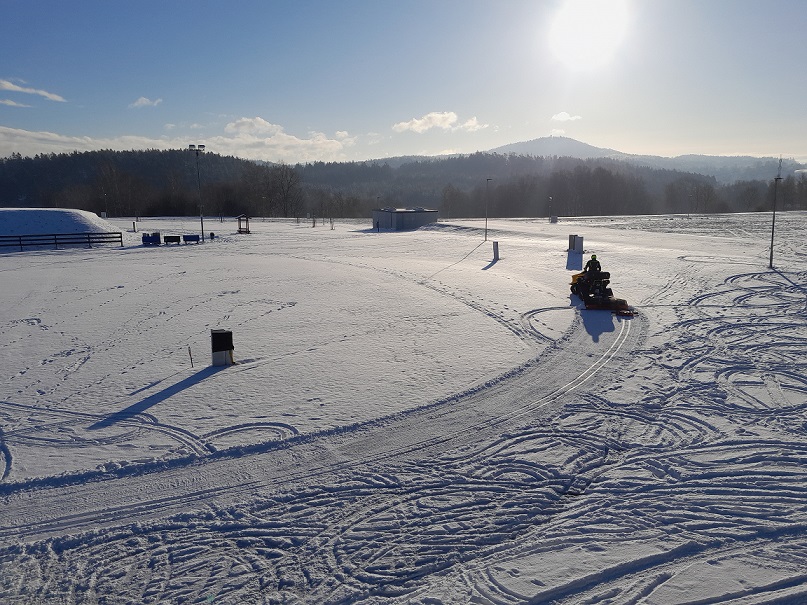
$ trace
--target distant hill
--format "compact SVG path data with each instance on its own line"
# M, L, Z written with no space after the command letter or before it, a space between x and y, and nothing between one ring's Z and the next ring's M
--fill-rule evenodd
M591 158L593 159L607 157L621 159L626 155L611 149L596 147L570 138L558 136L552 136L535 139L528 141L509 144L489 150L490 153L514 154L549 157L547 156L570 157L585 159Z
M607 148L600 148L566 137L555 136L540 138L498 147L488 151L492 153L526 155L538 157L554 156L587 159L609 158L628 162L636 165L713 176L719 183L726 184L747 180L758 180L769 181L777 175L779 159L771 157L735 156L685 155L670 158L660 156L628 154ZM782 176L795 175L797 170L804 170L807 166L791 159L782 159Z

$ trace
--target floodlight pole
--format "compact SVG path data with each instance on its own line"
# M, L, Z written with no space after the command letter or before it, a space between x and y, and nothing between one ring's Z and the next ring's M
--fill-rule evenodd
M197 182L201 230L201 238L203 243L205 240L203 214L201 190L200 178L199 159L200 152L203 153L205 149L204 143L199 145L189 144L189 150L194 151L196 156Z
M775 227L776 207L778 184L782 179L781 172L782 159L780 157L777 176L774 180L774 195L773 202L772 223L771 236L770 253L769 268L773 270L773 261L774 239Z
M488 221L488 210L489 188L489 183L493 178L486 178L485 204L485 222L484 237L484 241L487 241Z

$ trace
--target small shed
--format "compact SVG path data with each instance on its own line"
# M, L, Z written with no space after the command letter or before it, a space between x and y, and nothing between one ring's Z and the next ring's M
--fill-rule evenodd
M392 208L376 209L372 211L373 221L373 228L378 230L382 229L395 231L416 229L424 225L436 222L438 219L438 211L433 209L427 209L420 207L414 208Z
M236 216L238 223L238 227L237 232L240 234L250 234L249 225L249 217L243 214L237 217Z

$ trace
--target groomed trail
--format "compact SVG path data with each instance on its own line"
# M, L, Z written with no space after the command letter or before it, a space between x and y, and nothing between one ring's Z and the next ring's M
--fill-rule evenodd
M121 478L14 493L7 497L7 506L0 508L0 536L40 539L167 516L192 509L220 508L275 491L294 492L315 483L332 482L343 473L363 473L377 463L405 465L420 463L454 452L452 460L475 456L479 448L486 449L490 442L500 443L503 435L544 422L547 415L580 387L598 383L604 370L613 375L635 347L642 334L642 319L616 320L618 327L593 346L578 316L565 335L542 356L469 393L462 393L437 404L332 434L289 441L266 452L200 460L163 471ZM610 313L602 313L601 321L611 323Z

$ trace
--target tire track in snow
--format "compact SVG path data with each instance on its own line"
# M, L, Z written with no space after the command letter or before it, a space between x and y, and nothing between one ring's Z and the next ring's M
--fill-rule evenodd
M579 493L581 487L567 471L512 459L509 449L524 437L505 428L534 423L536 413L586 384L630 342L631 323L625 322L612 343L600 342L603 350L591 360L587 335L578 322L547 355L502 379L447 402L325 438L322 444L339 455L324 457L315 439L312 450L303 443L283 451L293 459L266 462L287 485L275 496L270 472L255 484L255 467L240 473L202 463L197 474L180 468L180 486L166 472L145 479L151 495L170 485L167 498L140 498L124 489L115 499L102 494L113 482L87 486L110 510L85 510L61 519L36 519L35 515L13 530L29 535L62 535L86 528L159 517L209 502L213 515L190 515L192 530L184 520L151 521L146 534L154 539L134 549L131 532L109 529L102 541L72 542L57 538L52 543L59 552L77 548L92 559L116 561L110 573L95 581L99 592L108 594L121 579L113 569L132 569L147 588L132 599L166 601L188 594L205 595L211 583L217 585L216 598L247 603L256 590L269 594L298 590L323 596L323 601L353 600L355 594L405 595L413 579L446 570L472 553L495 552L539 518L549 518L564 493ZM208 561L214 551L216 560L233 562L226 574L234 579L224 587ZM543 362L563 369L580 368L576 381L567 374L544 376ZM245 507L230 508L231 504L249 500L269 489L269 498ZM227 474L227 485L209 486L209 470L220 480ZM475 468L494 451L501 457L497 463ZM165 575L200 578L177 583L165 580ZM479 443L492 439L499 444L479 449ZM367 541L368 532L379 532L379 540ZM185 536L190 535L195 548L187 547ZM443 470L435 474L434 459ZM132 499L137 503L112 505Z
M490 431L473 431L478 422L455 427L457 440L410 456L362 458L381 438L404 447L402 431L432 422L447 425L465 416L451 414L451 408L474 402L473 395L320 440L323 449L307 449L304 441L287 451L292 487L272 491L268 471L259 486L209 499L208 511L135 525L133 530L111 529L81 538L49 540L54 556L43 576L78 559L116 562L93 580L102 594L127 594L131 601L205 600L209 595L222 602L302 602L311 594L323 595L322 601L383 603L440 602L440 588L457 580L469 602L665 602L797 602L805 592L805 460L803 408L804 321L799 304L754 305L741 281L727 282L726 300L705 298L679 308L680 322L668 327L661 350L638 352L669 372L671 379L639 398L620 401L602 370L623 366L622 349L599 373L557 401L566 405L560 414L533 414ZM491 399L489 407L464 410L481 422L490 422L500 406L540 402L541 396L522 381L504 379L478 391ZM544 377L529 364L509 378L530 377L560 389L572 379L565 358L544 357L558 376ZM761 330L755 313L777 308L786 326L787 348L774 330ZM571 336L556 345L574 350L577 364L589 351ZM78 583L66 583L82 596L88 574L77 570ZM716 592L685 592L703 578ZM736 364L725 353L734 346L747 357ZM294 463L305 467L312 460L321 466L294 476ZM783 404L784 415L803 422L780 422L776 400ZM204 485L204 477L188 476L182 486ZM728 586L733 578L742 578L743 585ZM667 358L684 354L682 364ZM264 497L244 503L255 492ZM19 560L8 554L0 563ZM563 559L563 571L552 567ZM199 466L214 471L216 463Z
M620 402L601 387L614 381L589 379L558 401L566 404L561 414L534 414L489 431L473 429L496 418L490 411L517 412L520 405L541 404L541 397L522 380L501 380L481 390L490 406L473 408L474 395L326 439L333 464L322 467L317 483L302 478L291 491L263 491L265 499L230 507L226 491L210 513L152 522L141 530L155 542L130 551L131 532L105 533L74 544L54 542L79 557L91 549L95 560L116 553L121 567L144 573L168 558L175 581L164 583L155 573L149 596L158 601L179 596L203 600L217 581L234 580L215 594L224 601L301 600L313 593L333 602L428 602L456 577L470 601L486 598L494 602L680 602L681 591L700 577L724 579L702 601L796 599L804 593L805 519L804 427L780 425L766 393L775 391L786 413L802 414L803 372L771 373L776 367L775 331L759 332L771 357L763 361L764 379L736 377L753 369L760 343L747 332L756 328L756 317L732 311L741 329L730 329L722 305L708 301L680 312L696 315L697 322L685 317L669 329L667 341L659 351L646 351L671 373L671 385L639 401ZM400 431L431 422L453 426L458 437L445 445L384 459L355 456L386 438L400 449L405 444ZM573 383L563 356L543 358L553 363L553 376L544 377L529 364L515 376L550 381L556 390ZM588 350L571 335L556 346L574 351L578 363ZM735 345L753 358L733 367L723 353ZM795 322L788 357L799 351L804 325ZM325 452L294 446L302 466ZM624 363L624 345L596 376ZM763 580L753 577L755 560L748 553L769 564ZM684 364L665 363L668 352L686 351ZM108 590L126 584L116 577L102 577L100 585ZM552 561L566 560L565 573L553 575ZM615 333L602 342L601 356L620 335ZM226 572L216 568L215 560L233 562ZM730 578L744 578L744 586L726 586ZM476 420L462 427L454 422L470 415ZM465 416L450 413L465 404Z
M807 323L803 310L804 298L791 295L794 281L804 283L807 274L770 283L770 273L737 275L726 280L727 289L693 297L695 320L685 318L669 329L669 340L656 357L663 360L667 350L691 351L684 364L668 366L674 383L681 385L655 401L649 397L644 407L618 405L601 398L586 420L586 403L566 408L589 440L599 441L609 435L606 425L625 427L617 442L623 449L613 473L606 464L599 468L587 494L546 527L536 528L530 545L474 561L462 576L481 595L490 595L494 602L576 603L583 602L679 602L693 586L699 603L797 601L807 593L807 580L801 562L807 547L799 538L807 528L806 422ZM521 592L511 588L527 586L506 576L510 557L516 570L526 568L517 562L524 557L536 563L559 558L589 570L566 578L552 576L551 567L530 577L530 590ZM614 565L600 568L584 550L587 543L608 554ZM601 546L583 536L604 530ZM772 315L787 330L768 329ZM755 573L760 565L777 570L776 575ZM623 541L636 552L617 555ZM727 580L717 584L708 582L715 574ZM662 554L653 558L641 555L653 549ZM587 405L598 400L588 395ZM786 543L793 553L784 553Z
M152 415L140 413L129 418L117 419L114 423L117 432L112 435L88 431L88 423L95 424L107 420L109 416L35 405L23 404L0 400L0 407L26 411L38 417L55 419L47 422L36 422L33 426L20 428L9 431L6 435L11 441L46 442L52 447L57 447L61 444L73 447L83 443L88 447L126 443L142 432L151 431L163 434L186 446L197 455L209 454L212 450L207 442L186 429L159 422Z
M312 258L308 256L292 256L301 260L332 263L380 273L398 278L428 289L447 297L480 313L495 321L525 343L534 346L538 343L543 345L554 340L542 334L529 323L529 318L550 309L543 309L535 310L519 316L518 324L505 317L503 313L490 308L478 300L471 293L463 294L458 292L457 287L444 284L433 279L438 274L458 264L466 259L483 244L479 244L458 261L454 262L425 278L421 275L414 275L398 270L387 268L380 268L370 264L334 258Z
M571 381L560 380L555 374L545 376L545 366L550 364L555 368L581 368L579 356L587 346L587 336L580 326L579 317L562 342L551 349L548 353L509 376L448 401L359 427L350 432L337 432L338 440L353 452L343 461L330 462L326 459L309 470L298 470L296 461L283 468L282 476L289 482L308 481L335 472L342 472L394 458L399 460L416 459L475 442L482 431L495 432L508 423L528 421L537 411L557 401L590 379L619 353L628 341L631 320L618 320L621 326L619 334L594 360L577 371L578 377ZM225 470L213 470L213 466L238 467L237 460L213 460L206 464L202 460L198 464L212 471L217 493L229 493L233 499L245 491L251 494L254 490L253 478L243 484L229 482L231 478L244 474ZM143 497L125 493L125 486L136 478L129 477L125 480L103 481L92 487L93 492L110 489L109 501L138 500ZM19 531L26 535L44 535L36 523L2 524L10 529L0 529L0 536L12 531ZM158 514L168 514L172 509L169 498L155 501L152 508L133 505L132 515L143 509ZM80 530L66 517L63 526L49 520L47 534ZM181 468L157 474L162 479L189 470ZM292 440L280 453L293 453L297 447ZM317 438L311 438L312 445L306 455L317 454ZM70 501L69 489L82 490L82 486L56 489L65 492L65 499ZM136 484L148 484L148 475L137 479ZM126 506L119 508L119 517L126 518ZM270 477L279 471L275 466L269 470ZM120 496L114 496L117 487L124 488ZM31 516L49 516L50 510ZM534 384L539 376L545 384ZM277 455L272 452L268 452L269 459ZM69 503L65 502L64 507L69 510Z
M12 467L12 455L7 445L2 427L0 427L0 458L2 458L2 466L3 470L0 476L0 481L4 481L10 474Z

